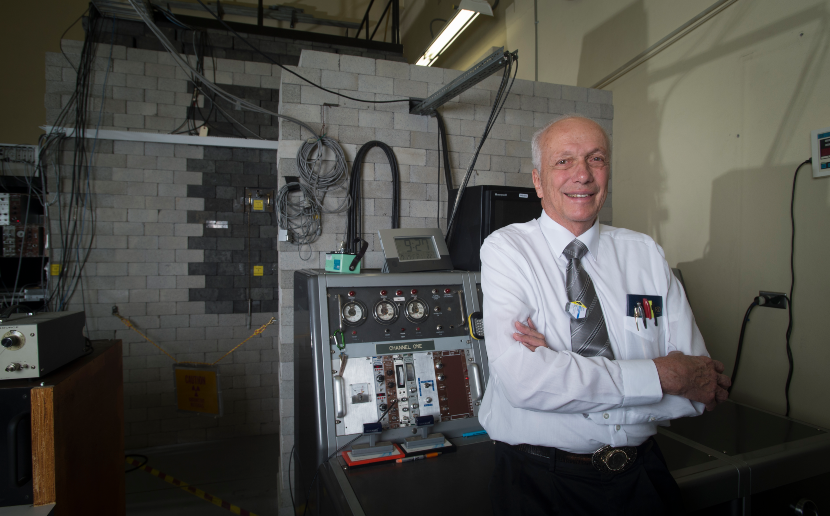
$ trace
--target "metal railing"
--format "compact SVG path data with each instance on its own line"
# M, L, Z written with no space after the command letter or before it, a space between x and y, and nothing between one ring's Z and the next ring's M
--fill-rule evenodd
M360 38L365 24L365 39L372 41L385 17L389 14L391 19L391 43L396 44L401 44L400 31L400 7L399 0L390 0L386 5L371 34L369 34L370 26L370 22L369 18L370 12L375 0L371 0L369 5L354 38Z

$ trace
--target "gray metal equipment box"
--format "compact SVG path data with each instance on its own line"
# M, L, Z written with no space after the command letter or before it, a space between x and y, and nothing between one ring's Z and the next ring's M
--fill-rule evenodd
M47 312L32 314L14 314L0 321L0 376L0 380L13 379L38 378L82 356L85 350L85 339L83 332L85 321L85 311L75 312Z

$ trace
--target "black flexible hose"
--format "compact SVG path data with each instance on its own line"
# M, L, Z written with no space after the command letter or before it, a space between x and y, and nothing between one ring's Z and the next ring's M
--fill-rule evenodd
M434 112L437 121L439 137L440 136L444 166L445 181L448 194L453 189L453 183L447 141L446 130L443 118L438 111ZM440 166L440 162L441 156L439 156L439 168Z
M378 147L385 153L391 169L393 194L392 198L393 202L391 220L391 228L399 228L400 173L397 160L391 147L381 141L370 141L363 145L358 151L353 161L352 170L349 187L349 193L351 200L351 205L348 211L346 235L346 251L354 255L358 250L356 243L363 235L362 227L361 168L366 155L373 148Z
M731 378L731 385L726 391L730 393L735 384L740 360L747 322L749 322L749 316L753 308L759 305L759 299L757 296L749 306L746 312L742 322L736 356Z

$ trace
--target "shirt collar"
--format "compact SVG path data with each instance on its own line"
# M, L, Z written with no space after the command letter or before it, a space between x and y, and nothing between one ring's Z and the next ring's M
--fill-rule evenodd
M598 219L590 229L581 235L576 237L568 230L552 219L543 211L538 220L542 231L556 257L560 258L565 248L576 238L580 240L588 249L588 254L595 262L597 261L600 229Z

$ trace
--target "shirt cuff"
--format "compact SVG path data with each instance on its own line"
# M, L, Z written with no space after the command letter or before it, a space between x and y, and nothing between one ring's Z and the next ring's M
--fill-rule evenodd
M640 360L623 360L616 362L620 367L622 374L624 397L622 406L630 406L649 405L659 402L663 395L661 384L655 363L649 359Z

